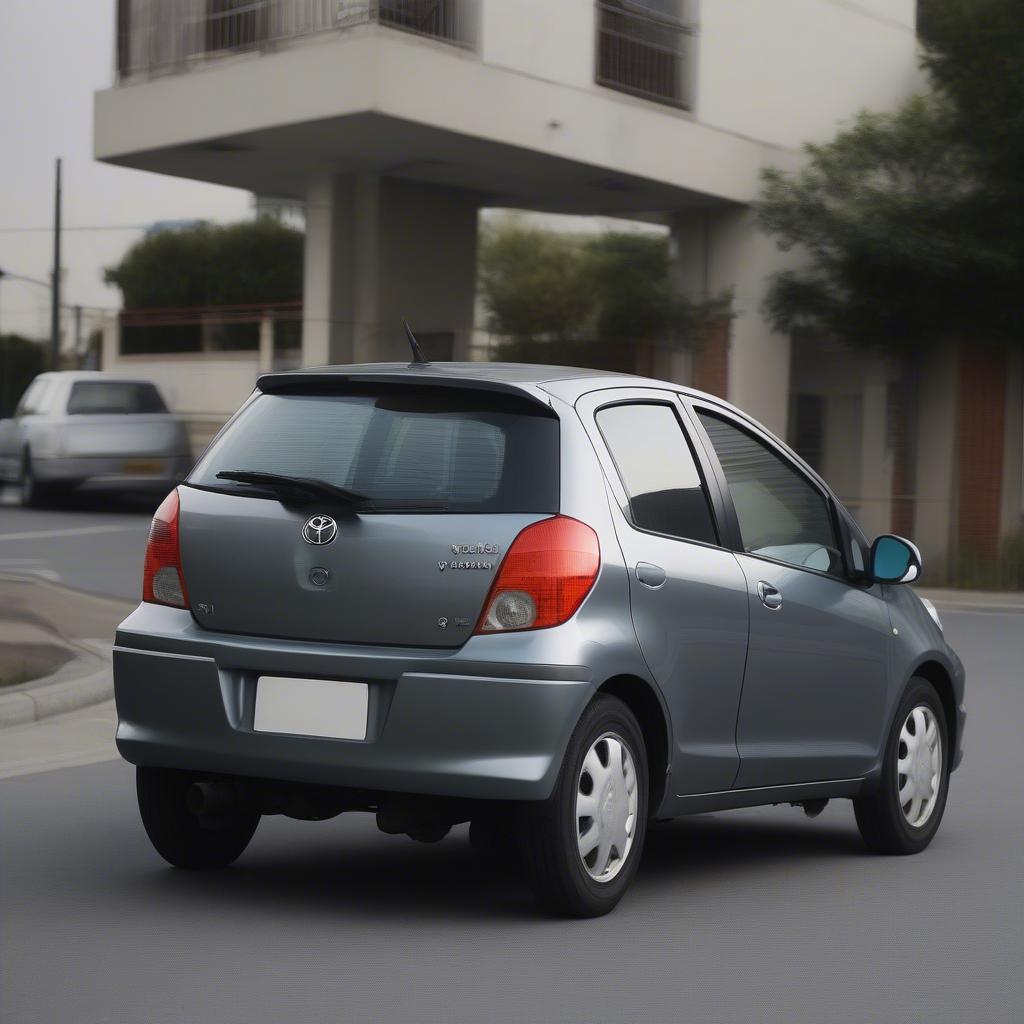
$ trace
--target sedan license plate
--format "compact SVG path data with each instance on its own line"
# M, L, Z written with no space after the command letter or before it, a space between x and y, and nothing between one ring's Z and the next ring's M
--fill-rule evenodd
M163 460L157 459L132 459L123 463L123 472L133 475L156 475L164 473L165 469L165 464Z
M260 676L257 682L254 731L349 740L366 740L368 713L368 685L364 683L318 679Z

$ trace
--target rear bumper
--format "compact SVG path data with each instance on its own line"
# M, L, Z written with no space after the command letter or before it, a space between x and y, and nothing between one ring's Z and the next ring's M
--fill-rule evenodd
M191 456L120 456L53 458L33 458L32 471L37 480L44 483L62 483L97 489L154 490L172 488L186 476L191 467ZM134 462L141 471L133 471L129 468ZM145 463L153 463L156 468L146 468Z
M544 800L550 795L572 730L594 692L587 670L576 665L536 665L519 662L483 662L460 651L417 651L273 640L213 633L199 628L188 612L142 604L119 628L114 655L115 693L118 713L117 746L130 763L385 791L480 799ZM257 680L261 673L367 682L370 696L367 740L351 741L253 732Z

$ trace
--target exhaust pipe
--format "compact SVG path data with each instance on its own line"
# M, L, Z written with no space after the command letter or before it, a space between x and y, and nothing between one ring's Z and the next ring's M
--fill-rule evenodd
M207 819L224 818L237 808L238 800L237 795L233 787L222 782L210 781L194 782L186 792L186 805L189 812L198 818Z

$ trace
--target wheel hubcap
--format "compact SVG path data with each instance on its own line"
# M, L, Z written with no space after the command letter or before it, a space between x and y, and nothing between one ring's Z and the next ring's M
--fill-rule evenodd
M899 802L905 819L911 827L922 828L932 815L939 796L942 765L942 743L936 715L927 705L919 705L910 712L902 727L899 740L896 782Z
M607 733L598 738L591 746L583 762L577 785L576 808L577 839L580 856L587 873L596 881L607 882L614 878L625 863L632 845L636 826L638 801L637 780L633 757L624 740L614 733Z

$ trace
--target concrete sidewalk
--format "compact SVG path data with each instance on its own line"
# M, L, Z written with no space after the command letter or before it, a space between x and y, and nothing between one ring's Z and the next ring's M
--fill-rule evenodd
M29 676L27 681L0 687L0 730L66 713L109 700L112 696L111 651L116 626L133 607L130 603L76 592L35 577L0 576L0 677Z
M110 700L66 714L19 726L12 726L0 732L0 779L71 767L76 767L115 759L119 756L114 743L116 716L114 702Z

